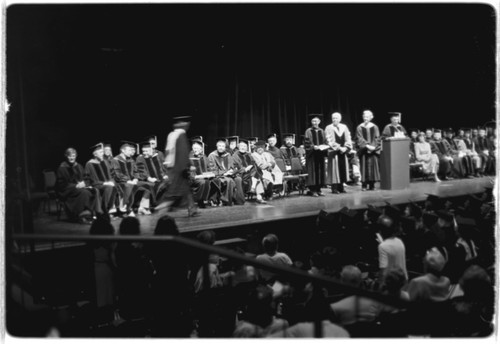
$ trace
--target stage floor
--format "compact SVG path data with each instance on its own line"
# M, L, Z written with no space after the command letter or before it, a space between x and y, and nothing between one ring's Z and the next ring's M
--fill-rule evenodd
M264 222L305 217L315 215L322 209L328 212L334 212L346 206L352 209L366 208L368 203L377 206L381 206L388 202L394 204L406 203L410 201L421 201L427 198L427 194L433 194L443 197L451 197L482 192L484 187L493 185L496 180L492 177L471 179L463 179L439 182L417 181L412 182L408 188L401 190L388 190L362 191L360 186L348 186L346 194L332 194L328 189L324 189L325 197L312 197L305 195L299 195L296 191L284 198L277 198L264 205L257 204L253 201L247 201L244 205L228 207L208 207L200 210L200 216L189 218L185 209L167 213L175 218L181 233L195 232L207 229L215 230L237 226L252 224L256 226ZM83 234L88 233L90 226L66 222L65 220L57 221L55 215L44 214L34 219L34 234L68 234L72 233ZM144 234L148 235L153 233L157 220L168 212L164 209L149 216L137 216L141 224L141 229ZM113 224L117 230L121 219L114 219Z

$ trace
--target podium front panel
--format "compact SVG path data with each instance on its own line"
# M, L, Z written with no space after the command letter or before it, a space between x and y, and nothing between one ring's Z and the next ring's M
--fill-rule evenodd
M386 190L395 190L409 188L410 179L409 158L409 152L410 140L406 138L384 140L382 143L381 162L380 166L381 180L380 188Z

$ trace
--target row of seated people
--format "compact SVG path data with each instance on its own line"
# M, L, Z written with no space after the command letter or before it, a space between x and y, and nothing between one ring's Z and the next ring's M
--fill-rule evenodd
M401 209L391 206L352 213L344 211L327 227L335 236L321 236L315 245L280 249L278 237L271 233L262 238L262 252L256 256L257 261L296 267L313 274L336 278L346 285L372 290L414 303L403 308L367 298L348 294L333 287L314 292L312 285L297 282L246 264L231 264L216 255L210 255L207 271L203 267L206 259L193 252L168 243L146 244L120 243L116 246L100 243L91 246L95 258L96 304L101 309L109 309L109 321L130 323L140 318L148 320L149 335L163 337L314 337L314 323L320 320L324 337L384 337L433 336L464 337L488 335L492 332L494 264L494 236L494 209L491 205L491 191L455 200L430 197L423 206L412 203ZM167 215L159 219L154 235L178 235L174 220ZM140 234L140 223L134 218L126 218L120 225L120 234ZM91 234L113 234L113 229L108 220L99 218L91 227ZM196 237L202 243L215 244L215 232L205 230ZM370 254L354 256L348 252L353 246L351 240ZM297 249L309 251L309 262L292 258L304 256ZM414 262L421 264L421 270L411 271L405 266ZM375 273L365 267L374 260L378 268ZM355 232L354 236L345 236L346 232Z
M312 286L291 281L276 274L244 264L229 264L216 255L210 255L208 269L203 268L206 259L191 250L181 249L170 243L145 244L129 243L110 244L98 243L90 245L94 258L96 305L101 309L108 309L110 321L130 323L139 318L149 319L150 335L164 337L253 337L276 336L281 337L314 336L313 323L322 319L323 336L353 337L426 335L439 336L484 336L490 334L493 303L492 287L495 259L495 215L491 187L483 193L445 199L430 195L423 205L412 203L399 207L390 204L383 208L371 207L365 210L344 210L334 214L320 215L316 240L313 245L290 245L281 250L276 234L265 235L262 241L262 252L255 258L259 261L297 267L310 273L339 279L345 284L377 291L421 304L422 308L404 310L369 299L345 294L335 288L322 289L320 293L312 293ZM154 235L179 235L173 218L164 215L157 223ZM114 230L108 218L100 217L92 225L90 234L112 234ZM126 218L120 225L120 234L140 235L140 225L136 218ZM215 244L215 232L205 230L196 237L204 244ZM422 314L427 314L434 323L422 320ZM308 256L310 260L301 262L299 257ZM442 318L430 317L436 313Z
M472 129L468 128L462 128L456 132L451 127L444 130L436 129L426 129L424 132L417 129L410 129L410 135L411 139L410 146L410 163L417 163L422 166L424 173L432 176L436 181L457 178L466 178L481 177L485 175L494 175L496 172L495 164L496 144L496 135L492 132L487 136L487 128L478 128L475 136Z

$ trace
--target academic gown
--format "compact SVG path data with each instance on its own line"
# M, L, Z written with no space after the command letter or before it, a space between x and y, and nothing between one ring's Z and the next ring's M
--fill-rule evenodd
M356 135L358 147L358 154L360 162L360 170L362 179L362 183L380 181L379 162L379 157L381 145L380 144L380 135L378 126L370 122L368 126L363 123L358 126L356 130ZM368 145L373 145L376 149L370 152L366 147Z
M407 133L405 129L402 125L398 124L395 127L393 124L389 124L385 126L382 132L382 137L394 137L397 131L398 132L402 132L406 137L407 135Z
M495 158L494 154L493 145L486 137L478 137L474 141L475 148L482 161L481 172L486 174L495 173Z
M300 155L298 149L294 146L287 147L286 145L283 145L280 149L284 157L286 166L291 166L291 162L292 158L300 158Z
M306 185L311 188L319 188L325 185L325 151L319 150L314 150L314 146L317 146L326 144L326 138L324 130L321 128L314 129L312 126L305 131L304 145L306 160L306 168L308 176L307 177Z
M225 152L221 154L216 150L209 154L208 159L209 163L214 166L214 173L221 183L221 200L231 206L233 203L238 204L244 204L245 200L241 177L236 175L236 170L233 165L233 161L232 157L229 153ZM224 174L232 169L234 173L232 175L224 176Z
M130 209L133 205L135 196L138 191L143 191L143 197L149 197L153 190L154 184L149 182L140 181L139 180L135 186L126 182L136 179L139 179L139 175L136 163L132 158L127 158L121 154L114 157L112 164L115 176L115 182L120 184L123 189L123 196L124 202Z
M196 171L192 173L191 184L191 188L193 192L194 199L196 202L203 201L207 201L211 199L216 200L220 195L221 181L217 178L195 178L196 175L201 175L207 172L213 172L213 166L209 163L208 158L203 154L197 155L196 156L192 150L189 155L193 165L196 167Z
M103 210L106 212L114 206L117 194L121 195L123 194L122 190L119 185L114 182L114 177L113 171L110 167L110 163L105 160L100 161L95 158L87 161L85 168L85 172L88 176L90 185L100 192L102 203ZM108 182L113 181L114 186L108 185L103 185L104 182Z
M153 205L158 198L159 198L169 185L169 180L164 178L167 176L166 168L160 155L156 154L152 156L147 157L141 154L137 158L136 162L139 180L148 182L148 178L156 178L156 182L152 183L153 184L152 193L152 199Z
M240 151L236 151L233 155L233 162L234 168L238 171L238 175L242 178L242 184L244 193L250 192L252 184L252 178L256 178L261 179L262 175L261 171L257 167L251 153L248 152L242 153ZM255 166L248 171L245 171L245 168L249 166Z
M440 162L439 172L446 176L451 170L456 177L463 177L462 169L461 160L457 155L454 155L450 145L446 140L442 139L438 141L431 141L431 147L434 146ZM445 159L446 156L450 157L454 160L451 162Z
M331 147L328 151L327 155L328 159L327 176L326 184L340 184L348 182L350 180L349 175L349 165L347 156L352 147L351 135L346 125L340 123L336 128L332 123L325 128L325 134L328 145ZM343 153L337 149L333 149L336 143L341 147L347 148L347 151Z
M85 174L83 167L78 163L71 164L65 161L60 164L57 170L56 190L63 201L69 216L74 219L85 210L100 212L102 212L99 206L100 200L99 195L90 185L88 179ZM81 180L85 182L86 187L82 188L77 188L76 186Z

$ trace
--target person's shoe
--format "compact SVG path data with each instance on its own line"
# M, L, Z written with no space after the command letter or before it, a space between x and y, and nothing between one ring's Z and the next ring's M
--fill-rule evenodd
M317 197L318 196L324 197L325 196L323 192L322 191L318 191L317 193Z
M367 188L366 187L362 187L361 190L362 191L367 191Z
M113 215L117 213L117 211L116 207L113 208L108 211L109 216L110 215Z
M340 191L337 189L332 189L332 194L340 194Z
M198 210L197 207L191 207L193 208L188 208L188 217L195 217L201 215Z
M135 215L134 211L130 211L127 215L129 217L136 217L136 213Z
M265 200L261 199L256 199L256 203L261 204L267 204L267 202Z
M87 225L91 225L93 221L89 218L84 216L83 217L79 217L78 222L78 223Z
M148 209L144 208L142 208L142 207L138 209L138 214L143 215L151 215L151 213Z
M311 192L313 191L308 191L307 194L308 196L317 197L318 197L317 193Z

